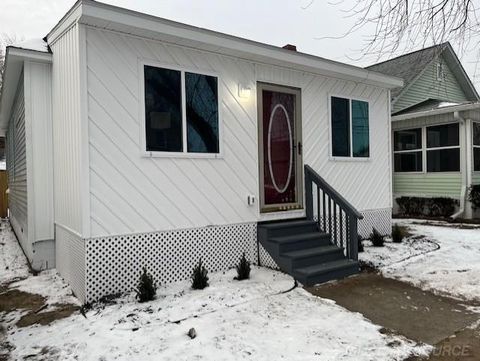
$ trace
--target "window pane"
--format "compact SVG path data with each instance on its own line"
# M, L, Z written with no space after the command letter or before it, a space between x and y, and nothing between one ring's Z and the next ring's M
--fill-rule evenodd
M427 151L427 172L437 172L460 171L460 152L459 148L455 148L451 149L431 150Z
M422 149L422 132L421 127L417 129L413 129L397 131L394 132L394 150L397 151L409 150Z
M449 124L431 127L427 127L427 148L438 147L455 146L459 145L459 127L458 123L456 124Z
M157 151L182 152L182 122L181 99L181 74L179 71L149 66L144 66L145 97L146 133L146 151Z
M369 157L369 110L368 103L363 101L352 100L352 139L353 157Z
M473 131L473 144L476 145L480 146L480 123L474 122L472 123Z
M350 156L350 138L349 134L350 132L349 117L350 119L349 110L349 100L342 98L332 97L331 102L331 107L332 117L331 121L332 125L332 156Z
M480 171L480 148L475 147L474 149L473 147L474 157L474 171Z
M205 153L219 153L218 125L218 86L216 77L191 73L185 73L186 103L187 131L188 152Z
M422 152L420 151L418 152L395 153L394 158L394 168L395 172L422 172Z

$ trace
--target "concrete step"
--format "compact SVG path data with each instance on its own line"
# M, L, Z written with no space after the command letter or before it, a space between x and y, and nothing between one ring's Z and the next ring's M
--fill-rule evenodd
M284 252L304 250L318 247L331 245L331 236L328 234L317 231L315 232L304 233L293 235L272 237L268 241L277 246L280 254L283 254Z
M312 232L318 231L318 227L316 222L314 221L303 219L298 219L296 220L280 221L261 223L258 226L258 231L266 236L264 238L280 237Z
M344 253L342 249L335 245L329 245L325 246L322 246L311 248L302 249L294 251L285 252L280 254L281 257L285 257L291 261L292 269L306 267L319 264L331 262L339 260L345 259Z
M358 262L344 258L345 259L299 268L293 269L293 276L300 282L306 286L313 286L313 285L329 281L335 279L340 279L355 274L359 272L359 267Z

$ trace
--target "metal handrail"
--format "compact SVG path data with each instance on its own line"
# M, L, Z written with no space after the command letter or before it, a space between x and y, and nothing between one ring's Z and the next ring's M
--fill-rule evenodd
M307 219L315 220L314 205L314 197L313 186L315 183L316 189L316 208L317 222L320 229L325 232L331 234L332 241L340 247L345 249L346 256L351 259L358 260L358 220L363 219L363 215L329 184L317 173L308 165L304 165L305 173L306 213Z

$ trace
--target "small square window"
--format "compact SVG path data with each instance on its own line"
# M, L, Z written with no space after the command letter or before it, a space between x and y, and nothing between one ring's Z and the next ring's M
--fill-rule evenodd
M332 157L345 157L368 158L370 154L369 149L369 106L368 102L337 97L331 97L331 115Z

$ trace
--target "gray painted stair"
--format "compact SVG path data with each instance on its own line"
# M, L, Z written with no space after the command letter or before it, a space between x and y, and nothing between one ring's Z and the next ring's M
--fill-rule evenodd
M258 240L282 270L287 273L306 286L310 286L328 281L345 277L359 272L358 262L346 258L343 249L333 244L330 234L319 231L316 222L302 219L282 221L258 223Z

